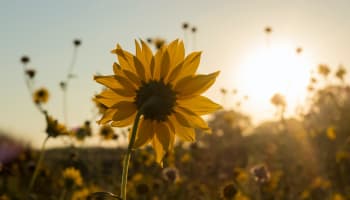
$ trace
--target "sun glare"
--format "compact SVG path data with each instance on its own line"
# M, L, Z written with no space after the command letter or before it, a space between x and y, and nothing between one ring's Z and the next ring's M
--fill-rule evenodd
M312 66L311 61L303 52L298 51L296 47L291 45L281 43L274 45L267 45L258 47L252 52L245 56L241 66L240 67L240 75L241 90L245 92L256 105L265 112L270 111L273 107L270 102L271 97L276 93L282 94L285 98L287 102L287 113L292 114L298 104L304 99L306 92L306 87L308 83L310 75L310 71ZM271 117L271 114L261 113L261 115ZM258 116L259 118L263 116Z

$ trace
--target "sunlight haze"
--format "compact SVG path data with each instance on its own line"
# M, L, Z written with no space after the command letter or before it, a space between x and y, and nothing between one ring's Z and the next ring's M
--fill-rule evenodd
M0 11L1 15L0 20L1 27L0 36L1 93L0 108L2 114L0 120L0 129L30 143L34 146L39 146L45 136L45 122L43 117L35 108L25 85L20 57L27 54L31 60L28 66L37 70L36 87L45 86L51 92L47 109L60 120L63 120L62 107L62 93L58 83L64 79L72 58L73 48L72 41L77 38L82 40L82 44L79 48L75 67L73 73L77 77L70 82L67 98L69 127L76 127L93 117L93 107L92 98L102 87L93 80L93 75L98 74L106 75L112 73L112 64L117 60L110 52L118 42L123 48L135 53L134 40L158 37L171 41L177 38L184 40L187 53L194 51L202 51L199 73L209 73L217 70L221 71L214 86L207 91L207 95L226 108L234 108L237 102L248 96L247 100L243 102L240 109L252 117L254 124L275 118L275 109L270 102L271 96L278 92L285 95L287 103L287 116L295 115L295 109L304 103L311 72L316 70L318 64L324 63L335 69L340 63L350 70L350 12L350 1L342 0L331 1L305 0L286 1L272 0L262 1L258 0L178 1L110 1L79 0L75 1L22 1L1 1ZM181 26L184 21L197 28L196 36L189 32L185 35ZM221 87L229 91L223 102ZM264 31L265 26L270 26L273 30L267 35ZM50 145L61 144L61 141L51 141ZM295 53L298 47L302 48L301 54ZM234 89L238 91L236 95L231 94Z

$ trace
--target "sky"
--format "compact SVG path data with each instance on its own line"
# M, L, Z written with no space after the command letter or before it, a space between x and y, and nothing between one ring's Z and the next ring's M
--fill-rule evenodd
M241 110L251 115L255 124L274 117L274 108L270 103L270 98L276 91L285 94L290 101L288 109L290 114L294 113L295 106L303 102L306 90L305 86L311 71L320 63L328 64L333 69L342 63L349 71L350 61L350 15L348 11L350 1L344 0L220 0L213 1L197 0L180 0L174 1L158 0L138 1L134 0L124 1L63 0L59 1L35 0L37 1L0 0L0 56L0 81L2 98L0 98L0 129L35 146L40 145L45 136L45 122L43 117L34 107L24 82L22 65L19 61L21 56L28 55L31 59L29 66L37 71L36 82L37 87L45 86L50 92L50 100L46 107L49 112L60 120L63 120L62 107L62 94L58 83L65 78L73 51L72 39L78 38L82 40L82 45L79 49L76 64L73 72L77 77L72 80L68 93L68 126L74 127L93 117L93 105L91 101L92 96L101 90L101 86L92 80L94 74L111 74L115 56L110 53L117 43L129 51L134 52L134 40L158 37L171 41L177 38L184 40L187 53L194 51L203 51L198 73L209 73L220 69L221 73L214 85L206 94L229 109L245 96L249 96L248 100L241 105ZM187 22L198 30L195 36L189 33L185 34L181 27L183 22ZM221 87L230 91L237 89L239 94L222 96L220 92ZM295 55L295 49L300 46L304 49L301 55ZM272 27L272 33L268 35L263 32L266 26ZM51 145L59 144L52 141Z

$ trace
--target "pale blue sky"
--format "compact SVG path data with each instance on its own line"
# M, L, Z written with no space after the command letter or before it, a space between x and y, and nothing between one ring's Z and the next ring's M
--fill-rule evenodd
M38 0L34 1L0 0L0 7L0 71L1 97L0 104L0 128L31 142L35 145L40 144L45 135L45 125L43 117L35 110L25 86L22 74L22 67L18 59L24 54L29 55L32 61L29 66L37 69L36 86L47 86L51 93L51 98L47 108L55 116L62 120L62 96L58 84L65 76L73 50L71 41L75 38L80 38L83 42L74 71L79 77L71 82L68 103L70 126L76 126L91 117L91 97L101 87L91 79L94 73L108 74L112 72L111 64L116 60L109 52L117 42L127 49L133 52L134 39L158 36L171 40L183 37L182 23L186 21L198 28L196 39L196 50L203 50L200 72L205 73L222 70L217 82L207 94L217 101L221 101L219 90L222 86L231 89L244 87L243 83L250 82L256 84L257 90L263 80L252 80L239 74L243 63L250 59L250 53L267 42L263 30L266 25L273 27L273 33L270 38L270 43L294 45L303 47L309 63L315 65L322 62L335 66L341 63L348 67L350 66L350 12L350 1L344 0L289 0L225 0L207 1L201 0L191 1L187 0L169 1L156 0L140 1L116 1L68 0L56 1ZM243 109L256 116L257 121L273 115L273 108L268 106L270 101L252 98ZM187 51L193 51L192 43L187 43ZM260 74L268 79L274 74ZM242 95L252 95L243 90Z

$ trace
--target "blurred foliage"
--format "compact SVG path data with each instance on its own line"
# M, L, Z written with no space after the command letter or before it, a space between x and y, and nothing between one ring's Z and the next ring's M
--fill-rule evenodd
M350 87L343 84L327 84L313 93L307 108L301 119L291 118L265 122L256 127L252 126L249 116L234 110L224 110L216 113L208 119L212 130L212 134L197 133L197 142L189 144L178 141L174 153L168 154L163 169L154 162L154 154L151 148L146 148L136 151L132 158L129 176L128 191L128 199L149 199L153 200L190 199L208 200L217 199L262 199L267 200L282 199L286 200L305 199L320 199L341 200L350 198L350 151L349 136L350 126L348 122L350 115ZM122 155L126 152L124 148L79 148L71 147L47 150L47 158L41 169L37 184L32 194L32 199L58 199L64 183L62 172L70 166L80 171L83 180L83 184L72 189L66 199L86 199L87 195L97 191L104 191L118 194L122 165ZM10 147L20 145L8 138L7 151L2 150L2 154L14 152L9 159L2 159L0 191L3 196L10 199L23 199L29 179L34 167L38 152L34 150L20 146L20 151L15 151ZM4 139L0 145L4 146Z
M148 147L135 151L132 157L128 180L128 200L176 200L180 199L203 200L223 199L248 200L296 200L300 199L309 200L319 199L332 200L341 200L350 199L350 123L350 88L345 81L346 69L342 66L333 74L337 81L330 82L332 72L326 64L320 64L318 70L319 76L310 79L308 104L298 118L283 118L284 109L287 104L282 95L275 95L270 101L277 107L283 107L281 117L274 121L268 121L253 127L249 116L236 109L217 112L209 118L209 125L212 129L212 134L197 133L197 143L187 143L178 141L174 151L167 154L163 169L156 163L153 150ZM9 199L46 199L50 200L67 199L79 200L86 199L91 193L104 191L118 194L120 187L119 183L122 170L122 157L127 149L124 148L82 147L78 148L71 143L65 147L47 150L45 162L39 166L39 174L34 189L28 194L27 189L39 156L39 151L0 133L0 200ZM73 135L80 141L93 134L88 121L71 131L75 131ZM100 130L102 139L110 140L119 138L120 133L116 133L109 127ZM26 65L29 61L29 57L23 57L21 61ZM50 123L57 126L58 122L51 118ZM220 92L225 96L228 90L223 88ZM27 72L30 79L34 77L33 72ZM273 30L266 26L266 34ZM67 182L67 176L74 184Z

